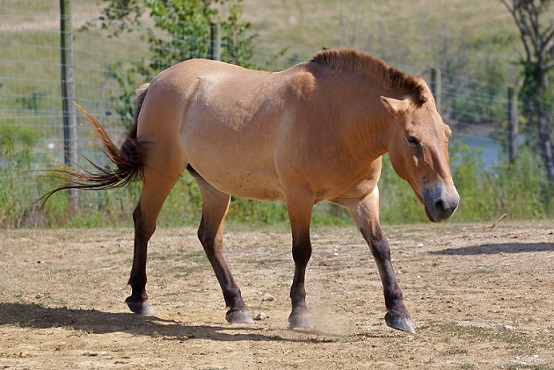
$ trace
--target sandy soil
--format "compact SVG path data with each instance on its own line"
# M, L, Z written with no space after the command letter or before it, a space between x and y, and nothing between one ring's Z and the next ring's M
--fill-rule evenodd
M293 269L290 253L290 236L286 230L233 230L226 233L227 256L253 314L263 312L267 317L249 326L232 326L226 323L223 299L213 273L191 228L158 230L150 244L148 290L156 316L142 317L131 314L123 302L130 290L126 284L132 259L132 229L75 230L0 230L0 369L132 369L397 369L404 368L415 369L554 369L554 220L519 223L502 221L493 229L484 224L451 224L384 227L390 242L394 265L417 331L416 336L386 328L383 318L385 312L379 278L367 247L354 228L315 229L313 233L314 252L307 276L308 301L318 326L316 331L288 330L287 322L290 306L288 295ZM265 292L274 297L272 301L262 300Z

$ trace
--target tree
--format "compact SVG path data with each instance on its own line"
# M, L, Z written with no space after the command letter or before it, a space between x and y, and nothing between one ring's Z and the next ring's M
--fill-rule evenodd
M549 76L554 68L554 12L548 12L553 0L501 0L513 17L520 33L520 37L525 51L521 52L519 63L523 69L523 82L521 90L521 99L529 115L529 122L536 130L534 135L539 143L545 167L550 183L554 184L554 109L552 103L554 99L554 94L549 87Z
M164 69L178 62L193 58L207 58L211 47L210 25L213 21L219 23L221 30L221 60L246 67L253 67L250 61L253 54L253 40L256 36L249 33L252 24L240 20L242 8L242 0L103 0L108 4L103 11L105 17L101 27L109 30L114 38L124 33L143 32L146 36L152 55L149 63L137 62L131 67L119 65L112 66L112 72L123 92L118 98L119 103L118 112L128 124L132 123L134 106L133 101L134 91L142 82L147 81ZM142 76L144 81L137 81L137 75ZM149 17L143 17L148 12Z

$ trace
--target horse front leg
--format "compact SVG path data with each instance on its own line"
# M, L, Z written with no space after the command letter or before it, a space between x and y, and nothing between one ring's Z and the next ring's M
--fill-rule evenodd
M390 255L390 249L379 222L379 198L377 187L370 195L360 201L347 206L358 228L369 245L370 249L379 271L384 293L385 306L387 310L385 317L386 324L392 328L412 333L415 333L408 310L405 306L403 299L403 295L392 266Z
M314 328L315 326L312 316L306 304L305 275L307 265L311 257L312 249L310 238L310 226L313 203L309 197L301 196L296 198L291 197L287 197L287 206L291 227L293 244L292 247L292 253L295 266L295 270L293 282L290 291L290 295L292 306L292 310L289 319L290 328Z
M369 234L365 231L361 231L370 246L371 251L379 271L382 283L384 294L385 306L387 310L385 317L385 321L389 327L403 331L415 333L409 313L403 301L403 295L392 266L390 255L390 249L387 241L378 223Z

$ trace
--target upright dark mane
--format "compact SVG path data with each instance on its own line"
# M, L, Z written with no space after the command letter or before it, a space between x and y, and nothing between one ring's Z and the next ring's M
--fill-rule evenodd
M413 76L407 74L399 70L368 54L352 49L339 49L337 50L327 50L321 51L314 55L310 62L316 63L329 68L355 72L365 75L381 84L387 89L394 90L398 90L403 93L412 97L415 102L421 104L429 99L426 93L426 86Z

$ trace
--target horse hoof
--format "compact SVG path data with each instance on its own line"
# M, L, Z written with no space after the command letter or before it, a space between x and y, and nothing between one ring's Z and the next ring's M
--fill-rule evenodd
M237 310L239 311L231 311L227 312L226 317L226 319L229 323L234 324L253 324L254 322L249 312L247 311L243 311Z
M291 329L300 328L307 329L311 329L315 328L315 325L311 314L309 313L305 313L301 314L293 315L289 316L289 328Z
M415 334L414 328L410 318L394 312L388 312L385 316L385 320L387 325L391 328Z
M127 298L126 302L130 310L134 313L140 315L152 315L154 314L154 310L152 306L148 301L140 302L135 302L131 301L129 296L129 298Z

